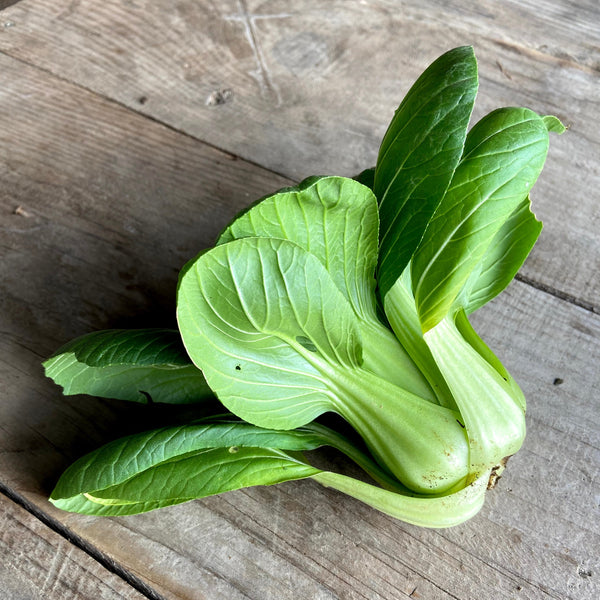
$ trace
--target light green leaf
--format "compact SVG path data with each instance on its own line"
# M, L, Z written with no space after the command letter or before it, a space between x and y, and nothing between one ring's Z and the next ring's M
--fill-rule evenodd
M269 238L245 238L221 245L204 254L184 269L179 283L177 316L183 340L192 359L203 371L208 382L228 409L245 420L264 427L292 429L310 421L331 407L329 382L323 371L334 365L351 368L361 363L362 346L355 314L319 260L292 242Z
M543 120L546 127L549 132L560 134L564 133L567 129L557 117L552 115L547 115L542 117Z
M139 402L188 403L197 402L212 396L212 392L206 383L202 374L193 364L187 355L177 331L164 329L141 329L137 330L108 330L95 332L78 338L65 345L44 363L46 375L62 386L66 395L81 394Z
M377 261L378 233L377 201L371 190L352 179L340 177L311 177L294 188L288 188L261 200L248 210L237 217L223 232L219 238L218 244L246 237L270 237L292 241L320 260L339 289L347 298L358 316L376 318L374 273Z
M297 188L288 188L261 200L248 210L237 217L220 235L219 244L247 237L266 237L290 240L320 260L340 291L347 299L359 319L358 325L363 343L364 367L413 393L436 403L437 398L425 379L389 329L380 322L377 315L374 274L377 260L378 230L377 201L369 189L353 180L341 177L314 177L304 181Z
M404 270L421 239L428 222L446 190L462 153L467 129L478 86L477 65L472 47L460 47L447 52L429 66L412 87L400 105L384 137L377 161L373 188L380 205L380 248L378 278L381 297L385 296Z
M482 259L495 236L526 196L542 170L548 148L548 132L542 118L526 108L505 108L492 112L475 125L468 135L463 156L446 193L429 224L422 240L412 259L412 278L413 292L422 328L425 333L442 320L449 311L473 270Z
M491 300L506 288L513 279L529 254L541 232L542 225L531 211L529 197L526 197L510 216L494 237L481 261L473 270L462 290L455 304L463 308L468 315Z

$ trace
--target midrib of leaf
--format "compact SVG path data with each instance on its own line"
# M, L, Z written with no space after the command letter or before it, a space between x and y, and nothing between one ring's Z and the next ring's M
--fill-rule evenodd
M406 155L404 159L397 168L395 174L382 195L380 202L380 207L385 202L389 190L402 170L407 161L412 155L424 142L433 129L455 109L460 103L467 93L463 93L456 103L452 105L451 109L446 112L427 129L418 145ZM457 81L438 90L423 107L423 111L415 111L412 116L408 119L404 125L396 134L386 149L382 157L377 161L383 163L392 147L404 131L418 115L423 113L425 108L429 106L435 99L448 89L452 88L472 79L472 77L467 77ZM405 98L404 104L409 98ZM402 207L407 203L405 202Z
M290 463L310 469L314 472L318 470L298 460L291 455L277 448L264 447L240 446L240 452L227 454L227 460L214 461L199 470L210 487L215 480L218 486L237 490L240 486L223 486L221 469L226 468L228 481L242 478L249 470L255 476L274 471L273 462L277 462L285 465ZM169 486L177 485L186 487L190 480L180 480L175 473L179 464L192 460L203 455L228 452L226 447L214 447L191 452L157 464L139 472L126 479L105 488L94 490L93 494L103 493L110 494L112 489L124 486L131 483L137 478L148 476L148 481L142 489L136 490L134 502L144 501L144 496L152 496L152 488L155 484L158 470L168 466L170 471L161 474L160 487L164 487L166 481ZM195 495L186 494L183 488L164 499L193 499ZM265 459L272 463L267 466L262 466L259 459ZM192 475L192 480L199 476L198 471ZM131 501L127 497L126 502ZM232 476L231 471L235 471Z
M461 157L461 162L467 161L476 150L498 134L503 134L511 129L515 127L521 127L527 123L534 122L540 117L533 117L519 121L518 121L509 126L498 129L488 135ZM491 152L486 154L478 155L477 158L483 158L489 156L494 156L500 154L517 150L526 147L531 144L525 144L515 149L507 150L503 150L496 152ZM532 143L539 143L539 139L537 141Z

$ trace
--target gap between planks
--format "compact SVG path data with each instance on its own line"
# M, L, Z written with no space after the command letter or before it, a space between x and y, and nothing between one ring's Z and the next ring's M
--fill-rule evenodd
M544 293L595 314L600 312L599 308L590 302L580 299L573 295L555 288L555 287L544 284L524 275L517 273L515 277L516 280Z
M129 585L150 600L166 600L166 598L154 590L135 575L126 569L103 552L72 531L66 526L43 511L23 496L0 481L0 493L21 507L53 531L84 552L106 569L119 577Z

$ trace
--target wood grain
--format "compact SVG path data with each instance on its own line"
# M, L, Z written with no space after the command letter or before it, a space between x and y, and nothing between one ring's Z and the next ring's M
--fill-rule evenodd
M250 599L260 600L432 598L436 599L549 599L596 600L599 591L598 572L599 425L596 416L599 387L600 317L517 281L499 300L475 315L478 328L523 385L529 404L527 441L479 516L463 526L447 531L428 531L399 523L351 499L308 482L246 490L134 517L103 519L60 513L44 500L62 469L75 457L124 433L144 429L178 417L161 409L78 397L66 398L41 375L40 360L72 336L100 327L172 324L176 273L186 259L211 242L230 216L250 200L284 184L286 180L40 70L3 55L0 60L3 75L0 162L2 166L0 270L5 293L0 298L0 377L5 385L0 411L0 474L7 483L168 598Z
M356 2L301 0L291 3L280 0L228 0L220 3L158 0L109 0L100 6L91 0L24 0L3 13L13 26L0 29L0 49L227 151L296 179L315 173L353 174L372 164L385 127L404 93L427 64L450 47L472 42L480 62L481 83L475 118L500 105L525 105L543 113L557 114L570 128L568 135L553 139L548 165L533 193L535 210L545 223L544 234L522 272L529 281L597 310L600 293L598 235L600 212L596 191L600 186L600 131L591 125L600 111L600 7L594 0L526 2L400 2L389 0Z
M120 578L102 567L96 560L44 525L35 517L0 493L0 570L0 591L4 600L141 600L145 597Z

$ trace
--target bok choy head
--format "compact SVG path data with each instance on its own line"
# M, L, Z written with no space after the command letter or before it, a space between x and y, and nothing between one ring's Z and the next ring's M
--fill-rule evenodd
M511 282L542 230L530 207L530 192L542 169L548 149L548 134L565 130L556 117L540 116L528 108L499 108L468 129L478 84L477 64L471 47L461 47L444 54L422 74L399 106L381 143L376 165L353 180L341 176L313 177L262 199L238 215L220 235L214 248L202 252L181 270L177 292L178 330L105 331L74 340L46 362L47 373L69 393L89 393L137 401L195 403L214 393L230 413L220 417L141 434L116 441L79 460L66 471L50 498L59 507L89 514L119 515L136 513L247 486L310 478L357 498L390 515L418 525L441 527L458 524L479 511L490 475L500 473L506 457L519 450L525 435L525 400L519 386L469 323L469 315L499 294ZM366 471L373 483L314 467L305 453L324 445L338 449ZM360 434L354 442L316 421L327 411L339 414Z

